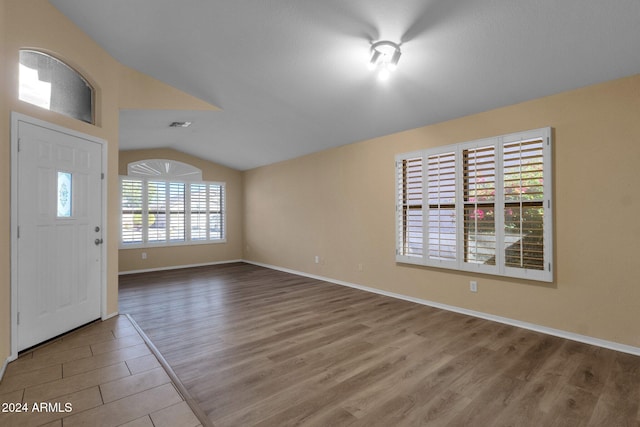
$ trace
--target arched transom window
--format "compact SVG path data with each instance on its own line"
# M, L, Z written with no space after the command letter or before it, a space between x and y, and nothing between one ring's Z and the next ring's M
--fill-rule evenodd
M60 113L88 123L94 123L93 101L94 95L94 89L78 72L56 58L41 52L25 49L20 51L19 64L19 99L42 108Z

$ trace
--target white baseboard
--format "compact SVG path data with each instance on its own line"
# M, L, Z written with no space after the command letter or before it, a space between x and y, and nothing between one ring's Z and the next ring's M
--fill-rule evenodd
M244 260L246 263L315 279L374 293L411 302L458 313L488 320L567 339L634 355L640 356L640 347L637 347L592 337L579 334L504 317L458 307L386 291L343 281L276 266L247 260Z
M111 313L101 318L102 321L105 321L109 319L119 315L119 312L117 311L112 313Z
M180 269L199 267L216 265L227 264L231 263L244 262L242 259L237 259L235 260L231 260L215 262L195 264L183 265L172 266L162 267L147 269L138 270L124 271L117 273L120 275L124 275L142 273Z

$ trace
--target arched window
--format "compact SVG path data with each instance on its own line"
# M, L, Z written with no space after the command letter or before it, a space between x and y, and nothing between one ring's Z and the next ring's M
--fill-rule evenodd
M93 104L94 90L90 84L77 72L64 63L49 55L33 50L20 50L19 60L20 64L19 79L19 99L37 106L53 111L90 123L94 123Z
M167 180L175 179L185 181L202 181L202 170L189 164L173 160L161 159L150 159L128 163L128 176L134 176L146 178L166 179Z

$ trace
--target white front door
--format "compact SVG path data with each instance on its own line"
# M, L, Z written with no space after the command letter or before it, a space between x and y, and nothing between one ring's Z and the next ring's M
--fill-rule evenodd
M102 147L99 143L63 132L23 121L18 121L17 198L18 237L17 242L17 347L22 350L99 318L101 313L102 226Z

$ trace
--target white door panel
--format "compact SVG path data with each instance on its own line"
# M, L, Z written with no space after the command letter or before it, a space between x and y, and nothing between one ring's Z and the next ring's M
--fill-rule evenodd
M101 187L102 147L98 143L43 127L20 121L18 127L19 148L18 155L18 222L19 236L17 241L18 265L18 351L27 348L100 317L101 297L101 278L102 200Z

